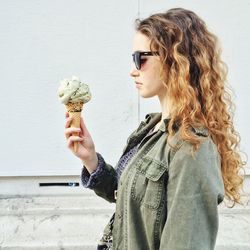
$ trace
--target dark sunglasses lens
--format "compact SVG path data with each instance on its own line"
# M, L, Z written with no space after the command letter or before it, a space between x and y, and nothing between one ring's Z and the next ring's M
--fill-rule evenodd
M136 52L135 55L135 64L137 69L140 70L141 66L140 56L141 56L139 52Z
M133 59L133 60L137 69L139 70L140 68L140 53L136 52L133 54L132 53Z

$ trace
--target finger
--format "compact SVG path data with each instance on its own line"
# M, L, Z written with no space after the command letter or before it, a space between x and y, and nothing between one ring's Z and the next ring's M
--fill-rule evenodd
M70 136L68 140L73 142L78 141L82 141L86 139L84 138L82 138L78 136Z
M68 127L70 128L66 128L64 133L66 136L71 134L73 135L77 134L78 136L80 132L80 129L78 128L72 127Z
M65 128L71 127L70 126L73 118L71 117L67 117L69 118L66 118Z
M80 135L79 132L80 134L80 129L79 128L71 127L70 128L66 128L65 131L65 137L67 138L74 133L76 133Z
M81 142L85 140L85 138L81 138L77 136L70 136L67 142L67 145L69 148L73 146L73 142Z

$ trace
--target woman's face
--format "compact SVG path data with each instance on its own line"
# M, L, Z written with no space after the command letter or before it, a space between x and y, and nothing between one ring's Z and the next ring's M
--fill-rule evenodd
M155 55L151 56L143 56L142 54L141 58L143 59L142 62L141 69L137 69L134 62L130 74L134 79L136 87L137 87L140 95L145 98L154 96L158 95L159 97L164 95L167 92L160 78L160 71L161 65L159 56ZM150 42L149 38L140 32L136 32L134 36L132 54L136 51L150 51Z

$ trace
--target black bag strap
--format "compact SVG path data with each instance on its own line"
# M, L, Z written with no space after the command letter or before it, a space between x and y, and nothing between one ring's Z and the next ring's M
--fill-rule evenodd
M113 242L113 238L112 233L113 225L115 217L115 211L109 221L108 225L106 226L104 231L105 231L103 235L98 244L97 249L98 250L108 250L112 249Z

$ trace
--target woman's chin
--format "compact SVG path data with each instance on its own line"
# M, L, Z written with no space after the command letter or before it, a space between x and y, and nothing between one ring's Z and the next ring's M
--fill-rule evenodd
M154 96L155 95L151 95L147 93L144 93L140 91L139 92L140 97L145 98L150 98Z

